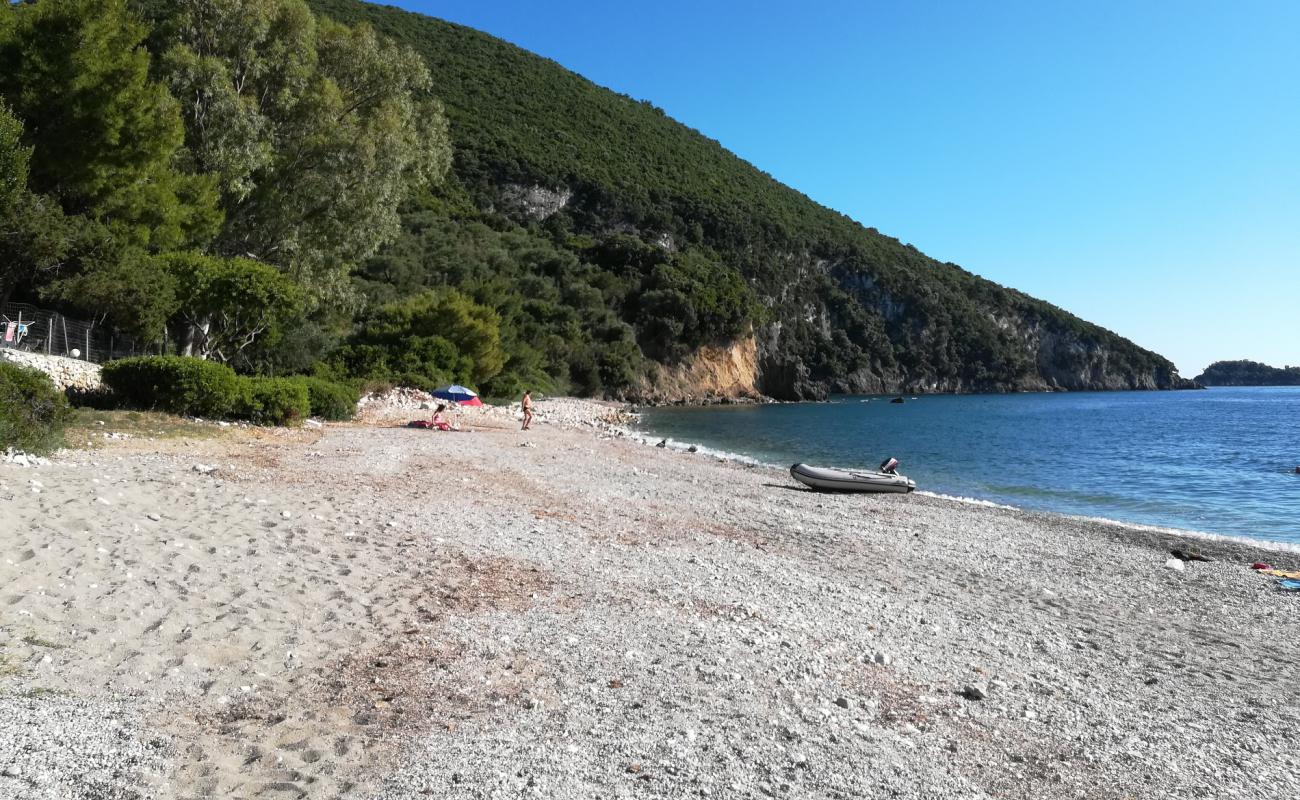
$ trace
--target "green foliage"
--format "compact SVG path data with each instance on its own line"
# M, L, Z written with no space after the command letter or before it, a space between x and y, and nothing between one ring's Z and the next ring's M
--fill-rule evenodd
M117 360L104 364L101 378L111 390L129 404L140 408L162 410L173 414L218 419L227 417L238 410L248 408L251 404L240 378L227 366L195 358L176 356L149 356Z
M113 224L118 232L138 245L166 249L204 241L212 236L219 221L211 179L179 173L172 164L184 138L178 105L165 86L149 78L150 55L140 46L148 30L126 7L126 0L43 0L38 3L9 7L0 30L0 94L25 125L25 143L34 146L29 178L32 191L55 196L67 213L87 215Z
M734 268L709 259L698 251L688 251L657 264L640 286L637 315L638 327L642 334L643 349L649 354L669 360L679 358L702 345L730 341L739 336L755 315L757 302L752 291L743 278Z
M83 240L86 224L83 219L66 217L57 202L52 197L20 192L12 202L0 208L0 301L21 288L34 292L49 284L78 242Z
M79 227L67 219L56 201L49 197L34 195L28 189L27 184L32 148L23 143L24 127L7 109L0 105L0 302L20 287L41 283L64 259L79 231Z
M62 445L64 428L71 417L67 401L44 373L4 361L0 361L0 448L13 448L35 454L48 453Z
M138 248L116 240L104 233L102 226L93 225L88 229L105 235L98 248L82 254L84 269L52 284L47 292L47 296L57 297L76 307L97 310L112 321L115 327L146 341L152 341L160 336L168 320L177 311L177 281L164 265Z
M814 202L728 152L717 142L677 123L653 105L609 92L553 63L478 31L391 8L345 0L310 0L316 11L349 23L368 22L384 34L409 44L424 56L451 122L457 183L478 207L511 213L516 223L531 225L530 212L510 203L511 186L541 186L573 193L565 209L530 229L528 236L549 240L605 273L587 282L600 287L623 323L633 323L645 354L671 361L700 343L732 336L752 321L758 330L767 363L807 371L800 383L811 392L853 387L856 374L922 387L1005 389L1024 385L1040 369L1023 333L1033 329L1107 350L1106 368L1114 376L1174 376L1170 362L1066 312L936 260ZM570 355L567 375L595 376L592 353ZM769 390L793 397L804 396L788 381ZM488 213L483 218L499 231L512 223ZM407 255L402 242L379 261ZM740 275L753 298L744 298L735 275ZM394 271L398 287L408 273Z
M495 229L484 220L448 218L439 210L414 210L406 216L404 234L382 254L364 263L358 273L358 286L373 303L383 303L438 287L454 287L497 313L506 361L500 372L482 383L481 389L490 396L509 396L526 386L543 392L616 393L628 389L639 373L641 358L633 340L631 356L626 348L616 351L626 358L625 367L605 370L612 382L602 382L596 364L605 331L615 330L614 339L632 340L632 330L618 315L637 277L622 278L529 231L502 220Z
M239 377L238 382L237 398L232 412L234 416L261 425L283 426L298 422L311 415L311 404L308 387L302 379L259 377Z
M501 346L499 314L456 290L427 291L383 306L361 324L351 341L337 352L332 360L338 373L357 380L390 380L427 389L451 381L475 386L496 376L506 363L506 355Z
M1195 381L1205 386L1300 386L1300 366L1287 366L1279 368L1248 360L1219 361L1209 365Z
M239 377L229 366L196 358L179 356L149 356L116 360L103 366L103 382L126 404L140 408L160 410L175 414L216 419L231 418L248 420L261 425L287 425L313 414L313 397L319 392L321 415L328 418L350 406L355 407L356 398L350 389L306 378Z
M495 396L537 391L616 395L632 393L662 363L684 360L701 346L756 336L768 392L791 399L874 385L966 390L1042 385L1045 375L1092 375L1169 383L1177 378L1169 361L1059 309L979 278L812 202L646 103L620 96L486 34L388 8L343 0L44 0L7 6L0 14L0 111L0 296L54 300L149 340L173 330L181 352L206 355L253 374L307 373L345 381L403 382L428 387L455 379ZM265 418L291 417L298 408L279 384L233 398ZM1045 363L1037 341L1064 343Z
M244 258L215 258L191 252L166 254L159 259L176 285L178 313L186 329L186 346L194 355L239 364L247 364L246 352L256 343L263 348L273 346L281 336L284 324L301 310L302 292L298 285L274 267Z
M348 269L399 233L398 204L413 192L443 179L451 158L445 117L433 94L428 69L415 53L381 38L367 25L349 27L327 20L317 21L300 0L181 0L175 3L140 4L158 26L150 44L161 56L159 70L184 109L186 142L194 170L218 176L226 219L214 249L224 255L249 255L287 270L318 301L341 296Z
M30 160L32 149L23 143L23 124L0 104L0 209L6 209L13 205L26 190Z
M355 415L360 393L354 388L348 385L315 377L303 377L295 379L303 384L308 392L311 416L331 421L340 421L352 419Z

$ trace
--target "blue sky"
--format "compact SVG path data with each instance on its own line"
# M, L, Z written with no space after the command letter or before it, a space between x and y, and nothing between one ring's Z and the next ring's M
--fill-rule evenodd
M821 2L817 3L721 2L592 3L447 0L399 0L398 5L483 30L548 57L604 86L652 102L813 199L980 275L1046 299L1171 358L1190 377L1214 360L1236 357L1300 365L1300 2Z

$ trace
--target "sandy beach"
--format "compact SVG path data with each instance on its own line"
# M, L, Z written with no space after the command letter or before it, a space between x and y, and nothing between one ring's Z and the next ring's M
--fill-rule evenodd
M643 445L598 422L599 406L540 404L542 423L525 433L504 412L465 416L474 433L438 433L391 426L404 412L368 413L362 423L283 431L231 427L203 439L106 439L95 449L65 451L39 468L0 464L0 797L11 798L655 798L1285 798L1300 788L1300 598L1245 567L1255 559L1300 569L1300 555L1229 542L1193 541L1214 561L1167 569L1168 549L1189 544L1171 534L915 495L845 496L805 492L780 471Z

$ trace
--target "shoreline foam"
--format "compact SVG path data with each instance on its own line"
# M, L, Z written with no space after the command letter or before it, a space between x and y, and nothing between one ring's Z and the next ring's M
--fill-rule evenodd
M1300 553L1300 542L1252 537L1122 520L1092 515L1076 514L1056 510L1027 508L982 498L950 494L917 488L914 494L973 506L998 509L1030 514L1044 514L1069 519L1093 522L1130 529L1135 532L1154 533L1220 542L1287 553ZM699 454L748 466L786 472L788 467L754 458L740 453L717 449L701 443L683 441L657 435L643 428L624 428L624 435L630 440L656 447L660 440L667 442L666 448L677 452Z

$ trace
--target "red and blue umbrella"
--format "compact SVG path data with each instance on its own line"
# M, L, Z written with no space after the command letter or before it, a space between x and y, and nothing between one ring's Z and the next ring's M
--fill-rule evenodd
M432 395L437 398L452 401L462 405L471 406L483 405L476 392L465 387L455 384L433 390Z

